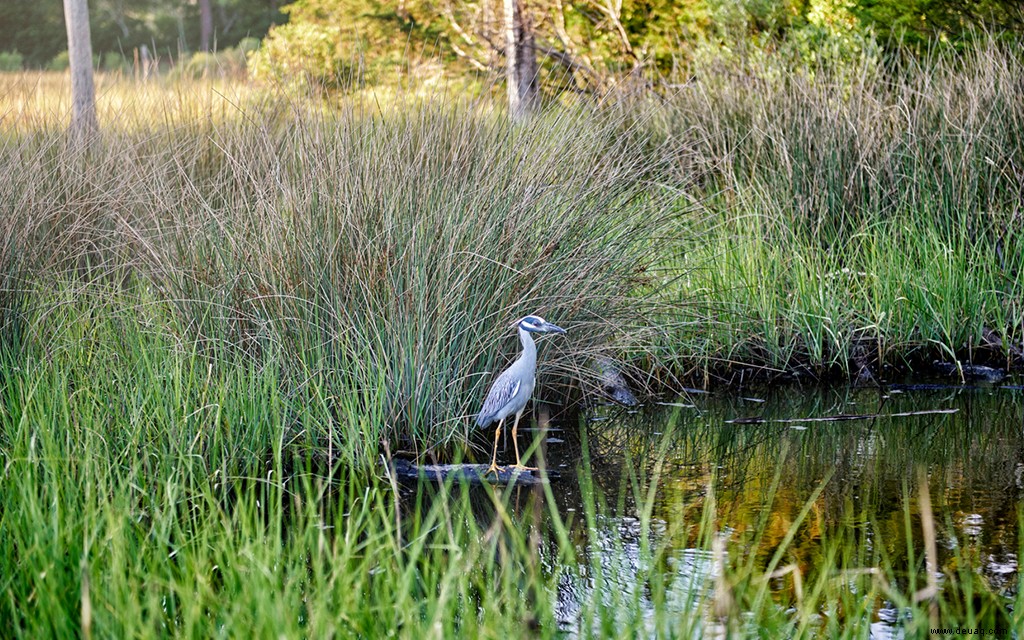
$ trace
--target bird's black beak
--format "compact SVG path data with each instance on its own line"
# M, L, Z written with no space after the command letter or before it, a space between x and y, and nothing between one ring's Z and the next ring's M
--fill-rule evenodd
M565 334L566 332L565 330L558 326L548 322L546 322L544 326L546 333L554 333Z

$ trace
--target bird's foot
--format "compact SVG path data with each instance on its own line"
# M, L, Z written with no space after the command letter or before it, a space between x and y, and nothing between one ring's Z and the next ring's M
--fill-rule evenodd
M539 469L536 467L531 467L520 464L510 465L508 469L521 472L530 471L536 471Z
M494 463L492 463L488 469L484 473L482 477L485 478L493 472L496 480L498 478L501 472L505 470L503 467L501 467Z

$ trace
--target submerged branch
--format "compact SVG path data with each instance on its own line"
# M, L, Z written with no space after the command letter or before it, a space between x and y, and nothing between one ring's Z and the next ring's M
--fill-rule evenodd
M739 418L725 421L730 424L758 424L770 422L777 423L831 422L859 420L869 420L882 418L910 417L915 416L958 413L959 409L937 409L883 414L840 414L832 416L778 419L769 420L761 417Z

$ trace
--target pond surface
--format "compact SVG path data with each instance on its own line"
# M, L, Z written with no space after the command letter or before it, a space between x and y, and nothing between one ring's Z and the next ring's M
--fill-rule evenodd
M892 586L912 591L923 586L921 478L926 478L941 572L971 571L1009 607L1017 588L1019 511L1024 491L1024 390L1011 384L985 387L906 385L887 389L782 387L733 395L696 393L635 412L606 406L589 417L582 438L574 427L532 432L549 467L561 475L550 483L550 496L574 548L578 565L561 572L554 606L561 625L571 634L578 629L581 607L599 583L607 607L630 601L653 608L636 576L654 571L672 576L666 606L684 611L707 605L722 561L782 574L771 580L771 595L783 610L801 597L794 572L808 582L831 547L851 557L829 565L869 569L884 562L902 583ZM901 611L881 596L873 606L871 637L899 637ZM516 487L496 491L521 517L544 501L540 488ZM726 561L711 552L713 536L725 541ZM491 500L489 488L479 487L481 503ZM509 444L499 459L512 459Z

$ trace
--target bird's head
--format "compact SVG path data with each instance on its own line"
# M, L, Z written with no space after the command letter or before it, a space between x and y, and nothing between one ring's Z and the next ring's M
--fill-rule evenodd
M529 315L518 320L515 324L518 328L531 333L566 333L564 329L546 321L539 316L533 315Z

